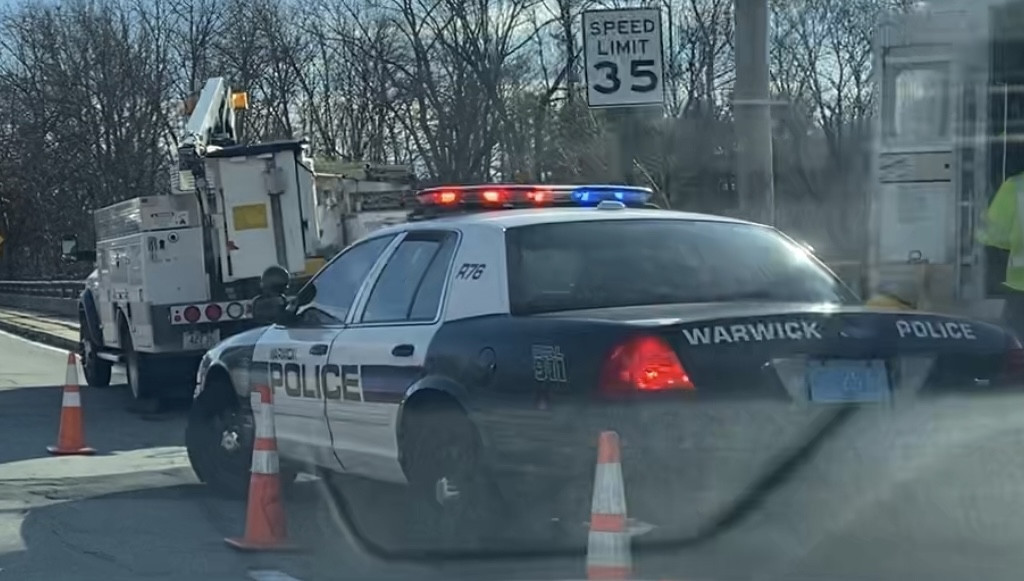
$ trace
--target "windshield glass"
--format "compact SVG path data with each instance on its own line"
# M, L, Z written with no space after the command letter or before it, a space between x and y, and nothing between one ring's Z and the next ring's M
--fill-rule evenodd
M656 304L751 300L779 302L848 303L856 302L850 291L800 247L772 229L760 226L724 222L653 219L649 220L608 220L534 225L510 230L507 235L510 295L513 314L528 314L564 310Z

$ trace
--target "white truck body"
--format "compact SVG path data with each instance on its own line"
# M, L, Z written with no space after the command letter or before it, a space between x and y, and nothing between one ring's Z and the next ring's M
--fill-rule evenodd
M998 164L1006 152L1007 119L993 119L1005 87L999 84L1007 66L993 56L999 43L1016 42L1007 21L1022 13L1024 2L993 0L956 1L941 0L924 3L909 14L892 15L878 27L875 40L875 66L879 95L875 121L875 186L872 194L868 261L869 285L872 290L899 288L923 308L968 314L989 319L998 318L1001 302L986 282L985 248L976 242L976 230L991 198L1007 173Z
M153 310L152 306L207 302L211 298L203 262L195 258L203 253L203 231L195 199L186 197L154 196L128 200L99 210L95 214L97 241L96 305L100 317L104 345L120 346L118 318L123 311L126 315L134 346L140 350L151 352L182 349L181 339L174 345L157 341L160 313Z
M406 221L408 212L405 208L405 202L412 193L408 181L392 178L393 181L372 181L356 172L344 173L321 173L316 175L317 222L319 227L319 252L327 258L346 246L378 229ZM383 175L378 179L389 179Z
M136 398L158 397L169 388L190 395L198 362L205 351L225 337L252 327L252 299L258 295L260 278L269 266L279 265L298 278L310 275L339 250L373 230L405 220L404 199L409 193L409 183L391 183L376 170L402 167L347 164L344 173L317 177L302 141L282 141L240 146L234 142L234 111L240 94L232 93L222 78L208 80L189 120L179 155L179 174L171 195L137 197L95 211L97 271L89 278L80 302L83 359L90 384L109 382L109 363L127 362L129 381ZM324 190L317 192L318 179Z

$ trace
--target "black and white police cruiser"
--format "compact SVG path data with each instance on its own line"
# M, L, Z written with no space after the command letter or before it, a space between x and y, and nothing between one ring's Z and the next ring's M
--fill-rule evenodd
M630 514L650 524L680 511L688 522L705 523L730 506L744 488L782 464L846 411L915 405L929 396L999 391L1018 384L1023 359L1019 340L995 325L945 315L869 309L806 249L773 228L734 219L650 208L650 190L617 186L488 185L432 188L418 193L419 206L406 223L377 231L338 254L275 315L276 323L230 337L209 351L202 362L186 437L189 456L198 478L217 490L239 496L246 494L252 442L249 386L266 381L274 390L277 437L284 470L350 474L409 486L427 510L469 529L496 512L527 504L567 523L586 521L597 434L605 428L620 431Z

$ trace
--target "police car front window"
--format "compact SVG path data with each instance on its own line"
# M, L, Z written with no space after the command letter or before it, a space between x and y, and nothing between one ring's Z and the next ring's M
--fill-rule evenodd
M509 276L513 312L522 313L635 305L753 300L764 301L846 303L856 300L838 280L812 260L803 250L769 228L740 224L670 220L618 220L536 225L510 230L508 242L510 271Z
M326 267L310 283L316 287L315 301L303 312L303 319L311 323L323 324L327 322L344 321L359 289L367 275L394 236L382 236L358 243L345 251Z

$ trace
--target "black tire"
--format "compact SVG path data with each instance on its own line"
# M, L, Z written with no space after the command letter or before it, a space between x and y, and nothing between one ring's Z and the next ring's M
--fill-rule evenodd
M79 353L86 382L89 387L106 387L110 386L113 363L97 357L97 346L92 343L86 330L86 320L81 316L80 321L80 332Z
M246 499L248 494L254 432L254 426L251 410L243 410L237 398L232 396L212 400L195 402L190 411L186 431L186 448L190 463L199 480L207 485L218 495L234 499ZM209 384L206 389L224 389Z
M159 379L153 372L153 366L147 359L146 355L135 350L127 322L122 318L120 328L121 348L124 355L127 380L133 399L137 402L151 402L155 399L155 395L159 393Z
M418 529L416 536L428 535L433 543L443 543L443 549L460 550L483 547L495 539L493 534L502 529L506 508L494 483L481 460L481 447L478 433L462 409L453 404L431 403L407 410L402 438L405 446L404 465L416 510L414 526Z
M243 408L231 385L214 380L206 384L204 397L195 401L190 411L185 435L187 454L191 465L198 479L209 487L217 495L232 499L246 499L248 495L254 432L253 414L247 406ZM297 478L297 472L282 465L280 469L281 486L288 486Z

